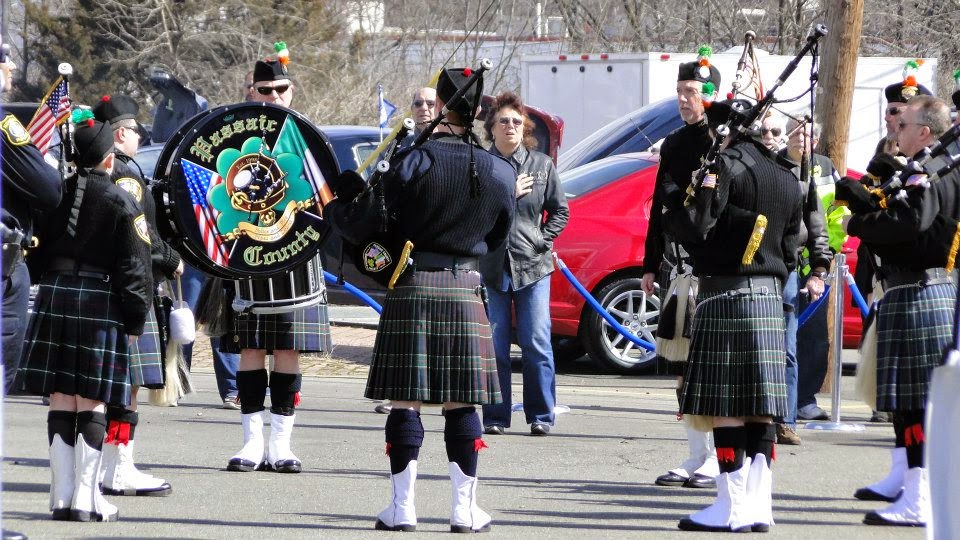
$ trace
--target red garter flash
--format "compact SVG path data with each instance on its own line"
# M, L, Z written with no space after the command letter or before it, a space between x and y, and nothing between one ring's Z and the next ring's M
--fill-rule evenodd
M477 438L478 439L475 439L474 447L474 451L478 453L481 449L488 448L489 448L482 438Z
M117 445L124 444L128 444L130 437L130 423L122 422L115 420L109 421L109 423L104 443Z
M736 458L736 454L734 448L725 448L717 447L716 452L718 460L725 463L734 463Z
M906 446L915 446L925 442L925 438L922 424L919 423L909 426L905 430L905 440Z

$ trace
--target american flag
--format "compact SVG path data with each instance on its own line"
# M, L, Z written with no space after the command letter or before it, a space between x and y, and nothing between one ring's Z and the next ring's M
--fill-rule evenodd
M41 103L27 127L29 133L34 144L42 154L46 154L51 141L55 126L59 125L68 118L70 111L70 102L68 82L61 77L59 77Z
M227 252L216 224L217 212L207 203L207 193L210 186L218 184L221 180L215 172L186 160L181 160L182 166L185 176L201 238L208 256L215 264L225 267L229 266Z

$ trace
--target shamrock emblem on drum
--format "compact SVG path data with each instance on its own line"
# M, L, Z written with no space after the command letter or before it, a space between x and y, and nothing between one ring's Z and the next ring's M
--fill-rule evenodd
M260 242L273 242L283 237L293 225L297 212L312 204L314 199L314 190L308 180L303 177L303 162L300 156L290 153L270 151L261 137L250 137L244 141L240 149L229 148L222 151L216 159L217 174L224 180L211 189L209 195L211 204L219 214L217 218L217 227L228 239L247 234Z

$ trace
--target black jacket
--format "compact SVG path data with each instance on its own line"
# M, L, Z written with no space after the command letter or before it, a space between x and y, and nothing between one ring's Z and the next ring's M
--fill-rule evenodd
M32 213L36 211L49 211L55 209L62 197L62 183L58 171L46 163L38 149L32 144L25 128L12 114L6 114L0 122L0 152L2 152L2 180L3 204L0 213L0 220L8 229L21 231L24 235L23 242L25 248L32 234Z
M515 202L515 215L508 238L504 244L481 259L481 269L486 285L502 291L503 272L509 272L513 288L520 289L545 277L553 271L553 263L550 253L554 240L566 226L569 218L569 210L559 177L551 159L546 155L534 150L529 150L521 146L506 160L516 168L517 172L530 174L533 178L532 191ZM494 155L501 156L494 145L490 150Z
M659 278L660 265L665 258L671 261L675 258L671 250L666 249L667 242L673 242L667 235L662 223L665 201L664 186L669 182L676 186L683 193L692 180L692 175L700 169L702 159L713 143L705 117L701 122L685 125L671 132L661 145L660 158L644 249L643 273L652 273Z
M94 172L68 181L63 199L48 221L42 224L43 239L38 249L30 254L30 264L38 274L47 270L54 259L61 258L74 260L83 265L100 268L109 273L111 287L119 293L122 303L124 330L127 335L142 335L148 309L152 306L152 274L150 270L149 235L145 217L130 195L114 184L106 174Z
M821 267L829 270L833 254L830 248L824 213L817 189L823 177L833 177L834 166L828 157L818 154L813 154L813 170L821 170L821 175L816 179L816 183L810 181L809 174L799 179L801 191L803 194L801 227L798 240L799 250L808 249L811 268ZM791 160L785 148L779 152L780 157L795 164L800 171L800 165Z
M142 209L148 223L151 243L150 250L151 254L152 270L154 282L171 279L180 262L180 256L170 245L161 239L157 231L156 204L148 186L142 176L139 168L129 156L117 151L115 165L111 180L130 194Z

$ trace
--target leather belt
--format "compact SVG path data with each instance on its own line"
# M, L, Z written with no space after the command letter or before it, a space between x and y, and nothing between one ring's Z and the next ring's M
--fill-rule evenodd
M698 296L713 296L719 294L735 295L740 294L771 294L782 295L782 288L779 278L772 276L700 276L698 284Z
M459 270L468 271L479 271L479 258L472 256L453 255L430 252L415 252L412 257L417 271L424 271Z
M64 258L57 257L52 260L47 270L51 272L103 280L105 282L109 282L111 278L109 271L101 267L82 263L74 259Z
M949 283L953 282L952 275L943 268L931 268L919 271L900 271L894 272L883 280L884 287L887 288L906 285L914 285L923 286Z

